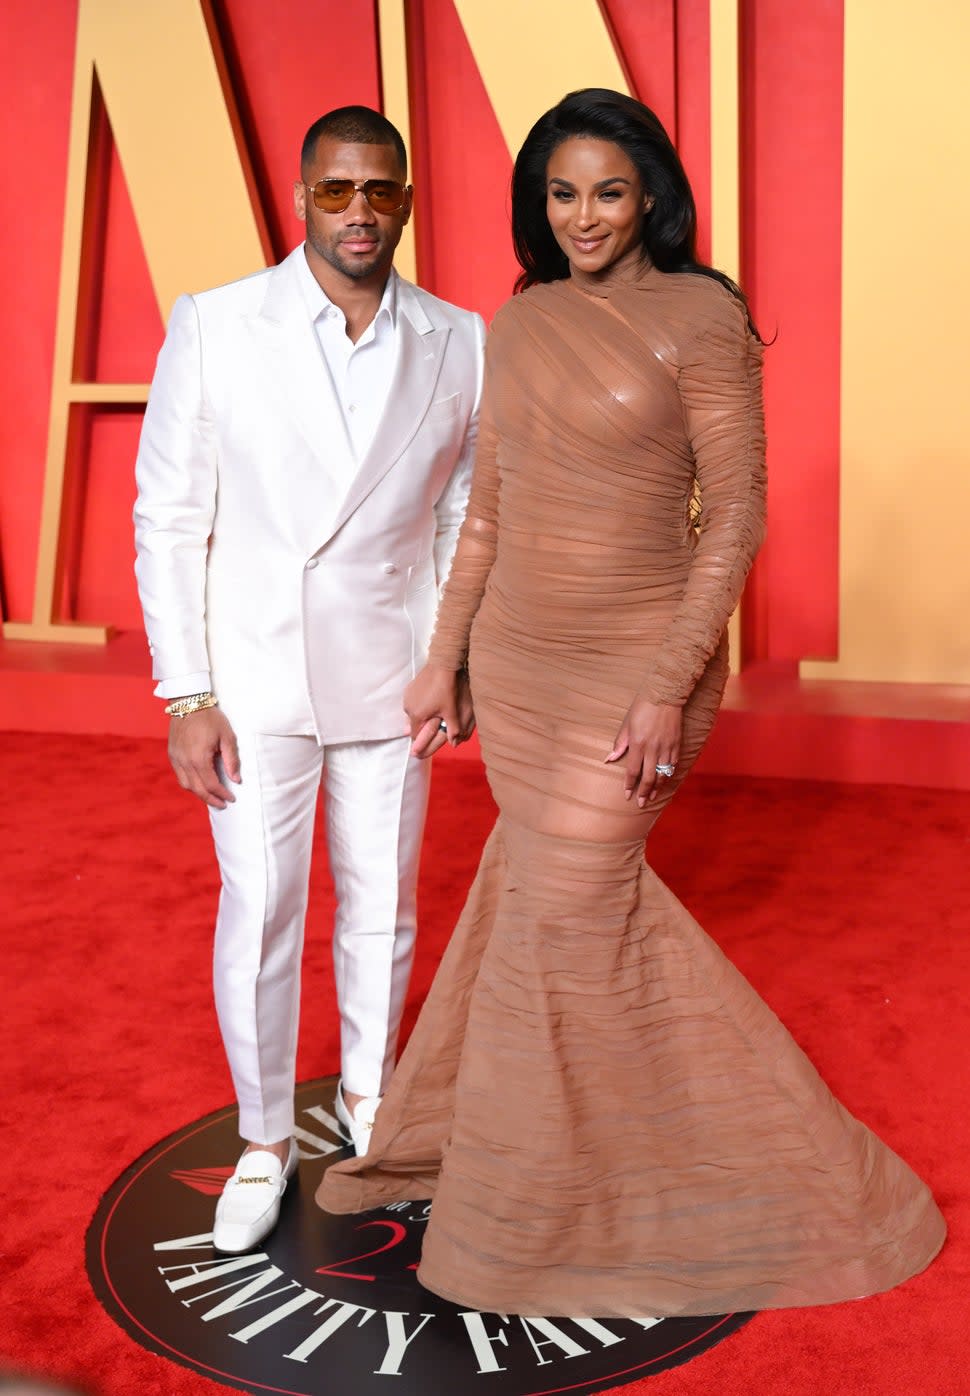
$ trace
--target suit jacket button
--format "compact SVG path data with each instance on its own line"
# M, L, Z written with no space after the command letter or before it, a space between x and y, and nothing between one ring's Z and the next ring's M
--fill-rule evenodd
M395 574L398 570L395 564L388 562L383 565L383 571L388 575Z
M306 570L312 570L318 566L318 558L310 558L305 565Z

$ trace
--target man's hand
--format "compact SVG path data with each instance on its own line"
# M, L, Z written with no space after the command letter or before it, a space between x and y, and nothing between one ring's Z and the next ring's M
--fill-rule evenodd
M637 804L642 808L650 801L655 800L666 777L656 771L657 766L666 765L676 767L680 749L682 725L682 709L676 705L654 704L638 696L631 705L606 761L615 762L626 754L624 796L628 801L636 791Z
M428 664L405 689L404 706L411 723L412 753L422 759L432 756L447 741L456 746L470 737L475 725L474 712L467 673L463 671L457 673ZM441 730L442 722L447 730Z
M211 808L222 809L235 800L233 794L221 781L216 760L220 760L227 780L239 784L241 780L237 742L229 721L216 706L171 719L168 746L169 758L181 786L195 795Z

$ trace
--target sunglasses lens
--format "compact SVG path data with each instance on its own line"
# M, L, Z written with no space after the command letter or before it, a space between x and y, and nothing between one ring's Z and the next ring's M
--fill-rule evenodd
M338 212L347 209L355 197L357 187L353 181L348 179L330 179L317 182L312 189L313 202L317 208L329 212ZM376 213L389 214L400 211L404 205L406 196L403 186L394 181L368 180L361 187L369 205Z
M365 195L371 207L377 212L387 214L397 212L403 207L405 196L405 191L399 183L392 181L382 181L372 180L366 182L364 189Z
M352 180L327 180L318 182L313 188L313 198L315 206L320 209L331 212L340 211L348 207L354 196L355 190Z

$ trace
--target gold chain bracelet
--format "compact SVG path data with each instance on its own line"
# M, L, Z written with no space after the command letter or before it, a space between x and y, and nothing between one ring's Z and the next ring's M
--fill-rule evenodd
M218 699L209 691L198 694L180 697L166 704L164 711L166 715L182 718L192 713L218 706Z

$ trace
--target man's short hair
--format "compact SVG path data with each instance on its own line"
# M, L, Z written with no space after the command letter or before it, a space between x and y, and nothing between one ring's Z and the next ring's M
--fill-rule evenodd
M317 119L309 128L304 138L301 151L301 169L312 162L318 141L324 137L350 143L393 146L403 174L407 174L407 156L403 140L397 128L382 114L365 106L351 105L333 110Z

